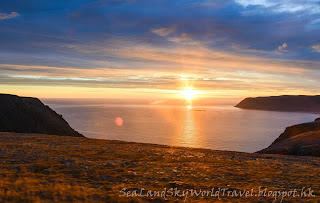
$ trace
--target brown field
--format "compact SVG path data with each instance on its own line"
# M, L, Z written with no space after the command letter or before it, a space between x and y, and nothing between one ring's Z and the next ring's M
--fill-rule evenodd
M120 197L123 187L131 194L142 189L156 191L164 191L165 187L168 195L172 194L168 190L190 191L187 197L166 197L168 202L198 202L213 202L217 201L226 202L273 202L275 197L252 196L232 197L232 191L254 190L254 194L258 194L258 187L266 188L270 191L287 191L297 189L299 195L303 187L312 188L314 197L284 197L283 202L320 202L320 158L312 157L299 157L279 155L269 155L197 149L125 142L61 136L7 133L0 133L0 202L7 202L157 202L164 202L164 198L160 196L150 197ZM231 194L223 196L221 191L219 197L208 195L191 196L191 189L204 191L213 189L216 191L226 187ZM280 202L282 197L278 197L276 202Z

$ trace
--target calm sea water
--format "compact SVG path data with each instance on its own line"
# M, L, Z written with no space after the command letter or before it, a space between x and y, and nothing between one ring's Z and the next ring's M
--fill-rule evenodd
M45 100L44 102L65 118L73 128L90 138L108 139L179 146L207 148L218 150L225 150L245 152L254 152L262 149L268 146L284 131L285 127L298 123L312 121L320 115L305 113L277 112L267 111L245 110L236 108L231 105L202 107L194 107L193 110L189 110L182 106L166 106L115 104L91 104L87 102L79 102L73 103L69 101L55 100ZM118 117L118 123L115 121ZM120 121L123 121L122 126Z

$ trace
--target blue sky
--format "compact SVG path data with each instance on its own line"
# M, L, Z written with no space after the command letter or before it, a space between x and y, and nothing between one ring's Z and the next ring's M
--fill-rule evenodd
M184 1L178 0L102 0L56 1L34 0L25 1L17 0L2 0L0 4L0 91L21 94L29 94L33 96L58 97L86 95L90 97L133 97L138 94L150 97L157 95L164 97L175 95L179 90L189 86L200 90L208 97L237 97L286 94L318 94L320 71L320 1L284 0L251 0Z

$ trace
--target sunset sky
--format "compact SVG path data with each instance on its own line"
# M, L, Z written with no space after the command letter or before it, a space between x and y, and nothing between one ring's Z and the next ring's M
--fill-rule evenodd
M72 1L58 0L47 1L43 0L0 0L0 92L39 97L99 97L134 98L138 97L153 98L176 98L181 96L180 91L186 88L193 88L198 91L198 98L241 98L249 96L263 96L287 94L320 94L320 0L218 0L214 1L170 0L83 0Z

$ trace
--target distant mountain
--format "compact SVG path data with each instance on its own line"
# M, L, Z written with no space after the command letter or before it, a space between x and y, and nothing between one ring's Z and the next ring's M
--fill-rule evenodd
M43 104L40 100L36 98L26 97L20 97L15 95L5 94L0 94L0 131L5 132L32 133L46 134L53 135L73 136L78 137L82 137L84 136L72 129L66 121L58 114L49 107Z
M320 95L313 96L297 95L298 96L292 95L284 95L282 96L259 97L253 98L247 98L243 100L238 104L235 107L246 109L260 110L277 111L303 112L320 112Z
M309 156L320 156L320 118L319 118L312 122L311 122L294 125L286 128L284 132L267 148L257 152L259 153L278 154L294 155Z

